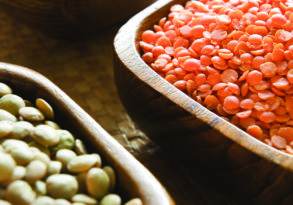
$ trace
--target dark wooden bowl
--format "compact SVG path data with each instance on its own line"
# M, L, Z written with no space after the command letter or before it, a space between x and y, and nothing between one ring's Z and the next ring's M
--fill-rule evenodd
M56 113L56 121L61 125L71 131L72 131L75 136L83 140L91 150L101 154L102 158L115 169L118 176L119 190L116 190L129 197L138 197L142 199L144 205L175 205L166 191L153 175L116 141L96 122L69 97L66 94L50 81L42 75L27 68L5 63L0 63L0 81L6 83L13 88L15 92L28 99L35 99L39 97L43 98L49 102L54 108Z
M232 188L232 190L244 197L249 197L258 204L280 204L293 202L293 156L282 152L265 144L213 113L167 82L148 66L140 57L140 52L138 46L139 39L142 32L158 22L160 18L167 15L171 5L178 3L184 4L187 0L160 0L136 15L121 28L115 39L114 45L116 54L114 60L116 81L120 96L126 108L134 120L154 140L172 151L178 157L188 162L189 166L202 166L214 179L220 179L221 185Z
M95 33L106 27L118 22L132 15L148 5L155 0L140 0L136 1L130 0L56 0L0 0L0 4L5 5L9 14L14 14L20 19L42 28L51 34L60 35L66 34L72 36L79 34Z

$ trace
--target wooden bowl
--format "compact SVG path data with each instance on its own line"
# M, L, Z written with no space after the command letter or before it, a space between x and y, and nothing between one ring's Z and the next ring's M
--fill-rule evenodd
M241 196L249 197L259 204L280 204L280 200L293 202L293 156L282 152L263 143L204 107L170 84L149 67L141 58L138 44L142 31L150 28L169 12L170 6L176 3L184 4L187 0L160 0L133 17L121 28L115 38L114 46L116 54L114 59L116 83L121 98L126 108L134 120L154 140L169 149L180 158L188 162L189 166L202 166L213 177L221 182L221 186L230 187Z
M76 136L85 142L91 150L101 154L102 158L117 170L119 191L127 197L138 197L142 199L144 205L174 205L173 201L168 195L166 191L153 175L129 153L115 140L98 124L83 110L70 98L66 94L50 81L42 75L27 68L5 63L0 63L0 81L6 83L13 88L14 91L22 96L33 100L39 97L43 98L51 104L55 110L56 116L56 121L63 127L71 131Z
M140 0L138 1L128 0L54 0L0 0L0 4L7 6L7 12L14 14L21 19L38 26L53 34L58 35L58 33L63 34L70 34L70 36L76 35L78 33L84 34L93 33L113 24L119 22L145 7L155 0Z

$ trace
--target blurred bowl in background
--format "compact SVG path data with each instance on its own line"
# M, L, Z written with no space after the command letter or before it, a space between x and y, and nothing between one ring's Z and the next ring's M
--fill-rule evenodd
M66 34L67 35L74 36L78 34L93 34L105 28L121 21L132 15L156 0L73 0L75 1L69 0L0 0L0 5L11 14L24 21L41 28L48 32L58 36Z

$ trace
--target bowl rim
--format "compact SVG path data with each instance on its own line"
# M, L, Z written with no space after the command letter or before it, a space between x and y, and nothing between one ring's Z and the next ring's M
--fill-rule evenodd
M16 81L21 81L36 87L46 95L49 100L53 100L57 107L61 108L69 119L74 121L86 135L88 140L92 140L94 146L103 157L108 159L107 160L122 177L124 183L126 179L127 186L123 186L130 195L135 195L132 197L139 197L145 205L155 205L159 204L164 205L175 205L172 199L169 195L166 190L154 176L145 167L105 130L88 114L57 86L47 78L41 74L28 68L12 64L0 62L0 78L5 79L13 85Z
M277 164L293 173L293 156L278 150L258 140L236 126L225 120L213 112L209 110L172 85L149 67L142 59L138 50L138 36L141 32L143 28L148 28L144 25L151 23L158 22L160 18L165 15L157 15L161 10L168 11L171 5L178 3L184 3L189 0L159 0L142 11L137 14L122 26L116 35L114 41L114 47L116 54L120 61L124 66L126 68L139 79L158 92L197 118L208 124L213 128L217 130L225 136L250 151L265 159ZM158 18L152 20L153 16Z

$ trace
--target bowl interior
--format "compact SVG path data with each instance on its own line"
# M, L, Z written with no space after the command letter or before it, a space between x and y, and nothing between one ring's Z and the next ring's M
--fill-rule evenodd
M55 120L63 128L67 129L84 142L90 151L99 153L103 159L104 165L109 164L115 169L118 181L116 193L119 193L125 199L129 199L130 197L138 197L142 199L143 203L147 205L156 204L162 201L162 205L171 205L174 203L166 191L150 172L146 169L99 125L84 111L60 89L45 77L29 69L14 65L4 63L0 63L0 81L6 83L13 88L14 93L21 95L24 99L28 99L34 101L38 96L48 101L54 109L56 116Z
M187 1L185 0L160 0L155 3L135 16L124 25L120 30L115 39L115 48L121 62L142 81L155 90L166 97L181 108L189 112L195 117L199 119L225 136L250 151L268 160L280 165L286 169L293 171L293 156L280 151L267 145L251 136L244 131L217 115L198 103L181 91L173 86L154 71L141 59L140 55L139 42L141 34L144 30L149 29L163 17L167 15L171 6L176 3L183 4Z
M6 83L8 85L12 88L14 93L20 96L24 99L26 99L34 103L37 98L42 98L46 100L53 108L55 113L55 117L54 121L58 123L62 129L66 129L72 133L76 138L81 139L84 143L87 149L91 153L96 153L101 154L102 159L103 163L103 166L107 165L111 165L107 159L95 145L92 140L88 137L86 133L80 125L62 108L50 93L43 89L41 85L35 83L31 83L15 78L7 78L7 76L0 75L0 82ZM129 199L130 197L129 193L125 189L125 185L119 182L119 177L117 185L115 192L122 196L125 199ZM75 111L71 110L73 112Z

